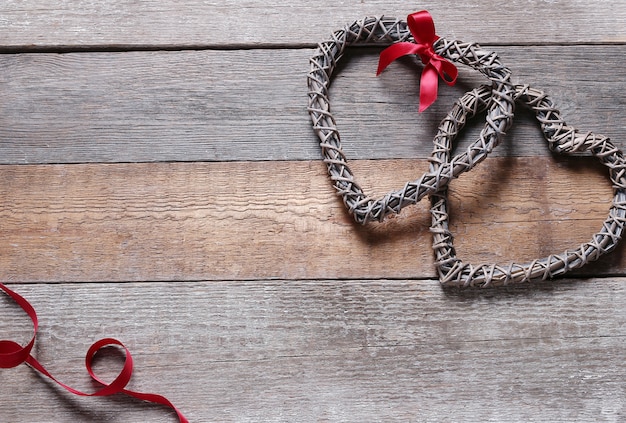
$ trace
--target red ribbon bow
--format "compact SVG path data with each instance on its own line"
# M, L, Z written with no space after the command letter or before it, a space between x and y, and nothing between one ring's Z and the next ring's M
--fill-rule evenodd
M408 26L415 40L415 43L407 42L396 43L383 50L380 55L377 76L381 73L387 66L400 57L412 54L419 55L425 65L420 82L420 99L419 112L423 112L436 100L438 91L438 75L450 86L455 85L458 74L458 70L454 64L434 52L433 45L439 38L435 33L435 28L433 20L429 12L421 11L408 15L407 20Z
M102 339L94 343L89 349L86 355L85 364L88 372L91 377L104 386L99 390L90 394L82 392L62 383L52 376L30 353L33 348L38 327L38 320L35 310L27 300L0 282L0 289L10 296L30 317L34 326L34 334L29 343L24 347L11 340L0 340L0 368L13 368L25 362L70 392L80 396L106 396L118 393L123 393L142 400L160 404L170 407L175 411L181 423L189 422L178 409L167 399L161 395L131 391L124 388L132 378L133 360L129 350L118 340L111 338ZM99 350L110 345L116 345L123 348L126 357L123 369L113 382L107 384L96 376L92 368L93 358Z

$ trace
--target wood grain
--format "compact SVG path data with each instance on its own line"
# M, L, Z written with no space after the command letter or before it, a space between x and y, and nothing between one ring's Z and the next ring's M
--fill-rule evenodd
M0 55L0 92L3 99L0 117L0 163L150 162L157 161L315 160L321 155L306 110L306 74L312 50L278 50L208 51ZM418 114L418 77L421 67L408 61L395 64L379 78L374 77L378 50L357 50L345 62L331 88L332 105L348 156L357 159L400 158L425 158L429 156L438 123L457 98L465 91L486 82L475 72L463 67L459 83L453 88L442 86L439 100L426 113ZM626 52L626 46L520 47L498 47L504 62L514 70L514 81L531 84L547 91L560 107L567 122L583 131L591 131L612 137L618 146L625 145L626 118L621 111L626 104L625 91L615 89L615 81L626 80L626 68L601 65ZM504 144L493 153L502 156L524 156L547 155L547 148L534 119L520 107L513 127ZM474 140L483 124L477 120L468 130L465 140Z
M609 278L473 292L442 291L435 280L287 281L165 283L49 284L12 285L41 312L36 355L58 377L78 388L93 391L81 362L90 343L103 336L117 336L129 347L136 361L132 389L166 394L192 421L494 421L621 421L625 416L626 373L624 343L626 336L626 279ZM1 372L2 416L8 421L175 421L165 409L117 396L103 400L72 398L49 385L25 366ZM26 319L4 298L0 298L3 310L2 335L17 340L27 339L31 332L20 327ZM96 369L102 377L113 377L121 364L118 356L105 357Z
M439 34L484 43L531 43L626 42L626 30L622 24L626 19L626 8L621 0L602 1L592 6L584 0L481 2L466 0L452 2L425 0L417 6L403 1L326 1L313 3L303 0L276 2L272 5L255 1L228 0L217 2L194 0L177 1L173 0L136 2L121 0L102 2L83 0L69 2L49 0L4 0L0 6L0 36L6 49L20 50L47 47L59 48L94 47L140 48L150 46L165 48L190 47L290 46L314 45L345 25L366 16L396 16L402 18L420 9L427 9L433 14Z
M564 280L479 291L442 290L434 278L427 203L412 207L383 224L355 227L328 182L306 109L306 75L314 46L347 23L368 15L406 16L416 6L401 1L243 1L5 0L0 3L0 231L0 278L34 304L41 323L34 354L60 380L87 392L97 389L83 369L84 355L93 341L115 336L132 350L136 369L129 389L164 394L193 421L246 422L441 422L620 422L626 420L626 266L624 246ZM516 81L547 90L570 125L609 136L624 151L625 105L626 8L621 0L590 3L582 0L424 1L418 7L432 11L440 36L478 42L498 52ZM451 184L452 227L459 257L470 262L528 260L586 242L605 217L613 194L604 169L590 157L551 157L532 116L518 107L514 127L489 159ZM418 75L422 67L407 59L396 62L379 79L373 76L379 49L363 48L349 51L331 87L332 103L348 156L360 182L372 196L399 187L425 170L436 125L460 94L484 80L462 67L460 81L453 89L441 84L439 101L425 113L417 114ZM66 393L25 366L0 370L0 422L171 422L176 418L169 410L117 395L110 398L79 398ZM26 344L32 335L31 322L7 296L0 295L0 337ZM110 349L97 358L96 373L110 381L122 365L122 355ZM458 149L475 138L481 124L471 123Z
M355 225L332 190L322 162L300 162L156 163L146 164L1 166L0 177L5 183L0 192L0 236L5 246L0 254L0 279L37 282L80 281L247 279L270 278L421 278L434 276L427 204L420 204L386 222L362 227ZM550 158L489 158L475 171L462 176L452 186L454 226L460 257L473 261L527 261L585 243L601 228L612 199L610 184L604 170L586 157L553 163ZM379 196L402 185L428 168L425 160L354 161L354 172L370 195ZM597 274L623 273L626 269L620 249L596 268Z

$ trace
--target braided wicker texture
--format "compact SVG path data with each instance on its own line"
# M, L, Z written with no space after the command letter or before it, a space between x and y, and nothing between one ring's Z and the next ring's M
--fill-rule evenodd
M433 45L435 53L454 62L459 62L483 73L491 82L485 124L478 138L463 153L451 158L414 181L407 182L403 188L391 192L379 199L369 198L358 184L342 150L339 132L330 109L329 87L333 73L346 48L353 45L375 45L386 46L399 41L413 41L406 23L397 19L382 17L367 17L333 33L330 40L320 43L316 52L310 60L310 71L308 75L309 101L309 111L315 131L319 137L323 158L334 185L349 211L357 222L364 224L370 221L381 221L388 215L398 213L405 207L419 202L423 197L441 190L453 179L472 168L486 157L499 142L511 124L515 105L515 89L510 80L510 70L503 66L495 53L486 51L476 44L448 40L441 38Z
M607 137L590 133L582 133L566 124L551 100L543 92L524 85L513 85L510 80L510 71L501 64L496 54L482 49L476 44L440 39L433 46L435 53L449 60L466 65L483 73L491 82L467 93L458 100L438 128L428 173L377 200L367 196L356 181L341 147L340 135L330 109L329 88L333 73L346 48L353 45L375 45L386 46L396 42L413 40L405 22L391 18L367 17L333 33L330 40L321 43L310 61L310 71L308 75L309 110L315 131L319 138L323 158L334 186L356 221L363 224L372 221L383 221L387 215L398 213L405 207L419 202L426 194L431 196L433 247L440 281L444 286L483 287L520 283L534 279L550 279L582 266L615 248L621 238L626 220L626 162L621 151L616 148ZM487 264L473 265L462 262L456 255L450 230L447 200L447 187L451 180L471 169L486 157L501 140L505 132L512 124L515 102L522 103L533 110L551 150L562 155L589 152L609 168L609 175L614 187L614 199L607 218L599 232L593 235L590 241L572 249L524 264L511 263L507 265ZM451 156L452 144L469 119L486 111L485 124L478 138L462 154Z
M447 188L431 196L432 229L434 240L433 244L440 281L445 286L471 286L484 287L524 282L533 279L548 279L578 268L612 250L620 240L624 227L626 212L626 164L623 154L604 136L591 133L582 133L566 124L552 101L541 91L519 84L515 89L515 99L533 110L551 150L563 154L572 154L588 151L609 169L609 175L614 187L614 199L608 215L599 232L594 235L591 240L574 249L523 264L512 263L502 266L491 264L472 265L464 263L456 257L452 236L448 227ZM434 148L431 160L431 172L436 173L450 163L452 142L463 128L468 119L485 110L491 100L491 87L484 86L465 94L454 106L441 124L434 140Z

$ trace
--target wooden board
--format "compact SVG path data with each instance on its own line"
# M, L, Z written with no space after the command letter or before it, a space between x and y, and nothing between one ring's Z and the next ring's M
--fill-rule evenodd
M307 111L306 75L312 49L262 50L50 54L0 55L0 90L3 107L0 119L0 163L51 163L263 160L315 160L321 156ZM422 67L410 61L396 63L378 79L375 74L378 49L357 50L345 63L332 85L331 101L348 157L358 159L401 158L426 158L431 154L433 136L439 122L457 98L466 91L487 81L476 72L463 67L458 86L451 88L442 83L440 99L426 113L418 114L418 73ZM611 58L626 55L626 46L494 47L514 73L514 81L546 90L559 106L567 122L585 132L591 131L609 136L619 145L625 145L626 118L621 111L626 103L626 93L615 89L615 82L626 80L626 69L621 66L601 66ZM506 156L548 155L547 148L534 119L520 106L514 126L501 147L493 155ZM468 131L465 140L474 140L483 124L478 118Z
M620 421L624 419L626 313L626 278L582 280L477 292L445 292L433 280L289 281L162 283L35 284L13 286L40 310L41 327L35 354L60 379L86 391L94 390L82 366L83 355L90 343L104 336L117 336L132 351L136 367L131 389L165 394L193 421L582 421ZM65 395L26 367L1 371L2 416L8 421L94 421L99 422L176 421L166 409L117 396L105 400L76 398ZM31 334L17 308L0 296L3 313L3 335L26 341ZM95 369L102 378L113 378L121 364L119 355L106 354Z
M0 166L0 178L6 182L0 197L1 236L5 247L0 253L0 278L11 281L53 282L62 281L184 280L286 278L419 278L434 277L427 203L420 204L382 224L374 223L363 228L352 221L332 189L323 164L319 162L258 162L16 166ZM604 170L587 157L553 162L550 158L491 158L452 184L453 220L460 257L475 262L528 261L579 246L600 230L612 200L611 187ZM425 160L379 160L354 162L354 171L371 196L381 196L391 189L398 189L428 168ZM626 267L620 249L595 268L598 274L624 274Z
M49 0L4 0L0 6L0 36L6 49L67 48L147 48L229 48L275 46L312 46L348 23L367 16L394 16L404 18L418 8L428 10L434 15L439 34L449 34L456 38L486 43L516 44L585 43L589 42L622 43L626 40L626 9L622 0L601 1L592 5L585 0L481 2L466 0L451 2L425 0L418 4L395 0L354 1L340 2L329 0L314 3L306 0L282 1L270 5L262 2L233 0L210 2L197 0L146 2L132 2L121 0L102 2L83 0L68 2Z

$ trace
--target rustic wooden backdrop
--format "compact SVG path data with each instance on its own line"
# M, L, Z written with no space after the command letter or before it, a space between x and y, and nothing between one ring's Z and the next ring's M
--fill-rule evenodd
M481 291L443 291L434 277L427 204L418 205L383 224L355 227L328 182L306 109L308 60L317 44L345 24L368 15L404 16L419 9L430 9L441 36L477 42L498 52L518 80L544 89L555 99L568 122L581 130L605 134L626 150L626 4L621 0L591 3L583 0L443 1L284 1L272 6L260 1L101 1L3 0L0 11L0 279L33 303L41 323L34 354L57 377L78 389L95 390L81 364L88 346L101 337L115 337L131 348L136 368L130 389L165 394L192 422L597 421L626 421L626 260L624 247L563 280ZM599 228L612 198L606 171L590 157L565 158L551 156L532 117L521 108L506 141L479 168L452 183L453 227L460 257L470 261L525 261L583 243ZM332 102L348 155L363 186L374 195L402 185L425 170L436 125L460 94L483 80L465 68L456 87L442 86L439 101L424 114L417 115L418 66L402 60L380 77L374 77L378 49L363 48L350 52L332 86ZM100 399L73 397L25 366L0 371L0 420L8 422L168 422L176 419L169 410L122 396ZM29 319L4 295L0 299L0 338L26 343L32 331ZM98 372L113 378L121 358L111 353L98 362ZM470 125L461 145L473 139L481 124Z

